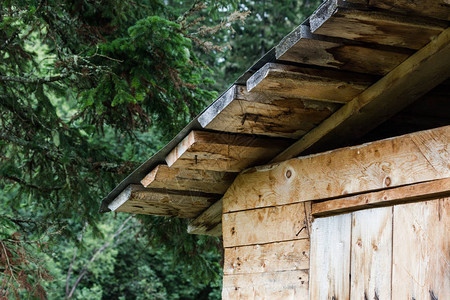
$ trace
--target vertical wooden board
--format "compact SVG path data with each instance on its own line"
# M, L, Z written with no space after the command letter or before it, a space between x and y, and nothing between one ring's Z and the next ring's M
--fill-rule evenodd
M232 274L239 274L265 272L272 272L294 270L309 269L309 252L310 244L309 239L303 239L299 240L259 245L243 246L239 247L225 248L224 263L223 271L225 275Z
M350 256L351 222L351 214L346 214L325 218L315 219L312 225L310 257L310 286L309 291L310 299L349 299L350 295Z
M392 299L450 299L450 292L450 197L423 202L394 206L393 247L393 267L392 290Z
M392 252L392 207L385 207L365 210L353 213L352 219L351 270L351 299L391 299L391 274Z
M275 242L278 241L289 241L307 238L309 237L305 218L305 205L302 203L295 204L255 209L224 214L222 219L223 229L223 235L224 247L230 247L246 245L251 245Z
M225 275L223 278L223 284L222 299L227 300L250 299L291 300L308 299L308 270L298 270L296 271L274 272L234 275Z

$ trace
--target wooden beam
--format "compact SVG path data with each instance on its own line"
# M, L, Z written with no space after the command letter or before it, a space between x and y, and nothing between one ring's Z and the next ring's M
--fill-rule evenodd
M450 178L446 178L436 180L389 189L385 189L385 190L362 194L350 197L342 198L315 203L312 204L312 213L314 217L318 217L364 209L380 206L385 206L433 199L450 196Z
M376 81L376 77L361 74L332 70L327 70L278 64L274 63L267 63L247 80L247 90L266 93L271 95L275 95L293 98L309 99L340 103L346 103Z
M338 145L353 139L360 137L438 85L450 76L450 28L444 31L435 39L422 49L413 55L376 83L356 97L319 125L304 136L294 144L275 157L271 162L280 162L296 156L308 149L309 152L321 151L321 149Z
M174 168L182 168L208 170L226 172L239 172L251 165L264 163L291 144L291 140L282 139L268 138L211 132L197 131L192 131L166 156L166 161L169 167Z
M170 168L166 165L159 165L140 181L144 187L151 188L162 188L171 190L190 191L219 194L224 194L236 176L235 173L216 172L216 171L190 169L180 169Z
M371 7L379 8L388 10L393 12L397 12L401 14L410 15L421 15L434 18L446 20L450 20L450 6L447 0L422 0L418 1L404 0L346 0L349 2L366 5L367 3Z
M222 299L225 300L248 299L268 299L275 300L298 299L308 299L308 270L297 270L295 271L276 272L230 275L224 275L223 282Z
M353 5L347 1L337 0L328 0L312 14L309 20L312 33L367 42L413 49L418 50L427 44L444 30L448 25L446 21L435 20L431 19L411 16L405 16L400 14L387 11L368 9L364 6Z
M192 234L205 235L218 236L222 236L222 228L221 224L222 218L222 206L223 202L221 198L220 200L215 203L203 212L195 219L189 223L187 229L188 233Z
M224 212L236 211L305 201L332 198L351 194L355 194L450 177L450 126L447 126L374 142L358 146L339 149L319 154L292 159L281 163L251 168L241 173L223 196Z
M316 126L338 109L341 105L333 103L311 100L268 95L264 93L250 92L243 86L236 85L223 95L208 108L198 119L200 123L205 129L238 133L263 135L275 137L298 138Z
M310 244L309 239L302 239L300 240L247 246L225 248L224 263L223 271L225 275L247 274L252 273L284 271L304 270L309 269L309 252Z
M305 205L302 203L262 208L223 214L223 240L225 248L237 246L261 244L281 241L285 241L303 239L309 237L307 228L307 224L305 210Z
M147 189L139 185L130 185L114 200L107 207L112 211L140 214L144 214L164 216L169 216L183 218L192 218L197 216L217 200L220 195L199 193L190 193L188 194L176 191L157 189Z
M333 68L348 71L380 75L384 75L393 69L406 59L413 51L402 48L384 47L376 46L372 44L363 43L351 40L331 37L311 33L309 25L301 25L284 38L276 48L276 57L278 60Z

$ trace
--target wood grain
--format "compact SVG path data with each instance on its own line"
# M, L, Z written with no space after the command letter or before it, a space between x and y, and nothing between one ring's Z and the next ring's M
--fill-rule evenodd
M443 31L449 25L444 21L426 19L410 16L404 16L388 11L358 9L357 6L352 6L348 2L337 0L328 0L315 12L310 17L311 30L313 33L342 38L398 47L402 47L417 50L423 47Z
M394 206L394 227L392 299L447 299L450 294L450 220L450 197L424 202Z
M219 172L207 170L189 169L182 169L170 168L166 165L159 165L140 181L144 187L151 188L161 188L184 191L195 191L207 193L223 194L231 184L236 175L233 173Z
M166 161L169 167L174 168L182 168L208 170L224 172L239 172L249 166L266 162L290 144L290 140L262 137L237 135L231 134L213 132L197 131L192 131L166 156Z
M283 96L287 97L318 100L330 102L345 103L349 101L376 81L376 77L360 74L340 71L319 69L271 63L267 63L247 80L247 91L252 91L268 93L272 95Z
M199 193L190 193L188 194L177 191L154 189L147 189L139 185L130 185L107 207L113 211L140 214L144 214L164 216L169 216L183 218L192 218L197 216L217 200L218 195Z
M305 207L302 202L297 204L287 205L235 212L224 214L222 219L223 229L223 237L224 247L230 247L246 245L250 245L268 243L279 241L285 241L301 239L308 237L308 232L305 221ZM224 202L224 210L226 209Z
M229 103L219 111L214 107L207 109L199 118L203 127L210 130L233 132L234 133L255 134L275 137L298 138L316 126L340 107L342 105L331 103L325 103L321 101L308 100L296 98L289 98L281 96L271 96L270 94L254 92L247 92L245 86L234 86L235 92L231 100L222 98L218 101L226 101ZM217 114L211 117L213 113L208 110L215 110Z
M329 37L323 35L311 34L309 26L302 24L292 32L284 38L276 48L276 56L278 60L314 65L355 72L381 75L385 75L406 59L412 52L405 49L382 47L378 47L345 39Z
M328 148L357 139L362 136L422 96L445 80L450 76L450 28L448 28L426 46L410 57L392 71L352 100L315 128L305 135L299 140L272 160L272 162L283 161L298 155L306 150L313 152L321 152L323 148Z
M404 0L346 0L346 1L355 3L360 4L367 4L371 7L379 8L384 9L402 14L409 15L421 15L434 18L446 20L450 20L450 5L448 1L444 0L422 0L418 1Z
M433 199L450 196L450 178L445 178L436 180L389 189L342 198L315 203L312 204L312 213L315 217L324 216L346 212L370 208L376 206L384 206Z
M310 276L309 299L350 299L350 249L351 245L350 241L351 233L351 214L344 215L334 216L326 218L315 219L312 225L310 260Z
M310 244L309 239L302 239L300 240L247 246L225 248L224 275L235 274L245 274L252 273L301 270L309 269L309 252Z
M391 280L392 258L392 207L370 209L353 213L352 218L351 257L351 284L350 299L391 299Z
M223 203L221 199L215 203L208 208L203 212L195 219L189 223L187 229L188 233L193 234L205 235L218 236L222 236L222 227L217 225L221 224L222 216L222 207Z
M225 212L313 200L323 199L371 191L450 177L449 161L447 156L450 151L450 126L446 126L361 145L334 150L329 152L292 159L281 163L251 168L241 173L226 192L223 198ZM418 146L416 142L430 137L434 140L426 143L430 147Z
M236 275L224 275L223 280L223 284L222 299L226 300L253 299L290 300L308 299L308 270L299 270L297 271L291 271L267 273L244 274Z

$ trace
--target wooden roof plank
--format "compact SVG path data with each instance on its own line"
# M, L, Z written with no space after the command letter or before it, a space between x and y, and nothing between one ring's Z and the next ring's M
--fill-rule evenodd
M278 64L276 63L267 63L252 76L247 81L247 91L252 91L293 98L308 99L340 103L346 103L376 81L376 77L361 74L332 70L325 70L321 69Z
M108 208L113 211L140 214L144 214L175 217L182 218L192 218L197 216L206 209L220 197L220 195L200 193L184 193L177 191L158 189L147 189L140 185L129 185L116 199L109 204Z
M236 175L233 173L219 172L207 170L189 169L182 169L170 168L166 165L159 165L140 181L144 187L151 188L163 188L173 190L188 191L192 191L208 193L223 194L231 184Z
M182 168L208 170L226 172L239 172L251 165L260 164L266 162L293 142L291 140L251 136L212 132L198 131L191 131L182 142L181 142L167 155L166 160L169 167L174 168Z
M233 87L234 92L232 97L225 96L219 99L227 104L219 104L221 110L220 111L215 107L211 107L204 112L199 118L200 123L205 129L238 133L263 135L275 137L298 138L316 126L340 107L339 104L325 102L312 100L294 99L281 96L273 96L263 93L251 92L247 92L246 87L237 85Z
M313 151L322 147L344 142L352 138L360 137L386 120L447 79L450 75L450 28L448 28L433 41L410 57L396 68L373 85L348 103L327 119L273 159L272 162L280 162L299 155L306 150Z
M400 15L389 11L371 10L364 6L356 6L344 0L327 0L310 18L310 24L312 33L354 40L406 48L418 50L424 46L443 31L449 24L445 21L436 20L417 17Z
M284 38L276 48L276 58L279 60L318 66L328 67L348 71L380 75L384 75L393 69L408 57L412 51L404 49L389 47L376 47L372 44L361 43L350 40L324 36L311 33L309 25L301 25Z
M417 1L405 0L346 0L349 2L360 4L369 5L369 7L373 7L383 9L408 15L420 15L440 19L446 20L450 20L450 5L448 1L442 0L421 0Z

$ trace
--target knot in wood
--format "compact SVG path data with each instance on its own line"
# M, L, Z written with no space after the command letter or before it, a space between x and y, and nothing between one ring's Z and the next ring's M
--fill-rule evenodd
M287 170L286 173L286 177L289 178L292 176L292 171L291 170Z

